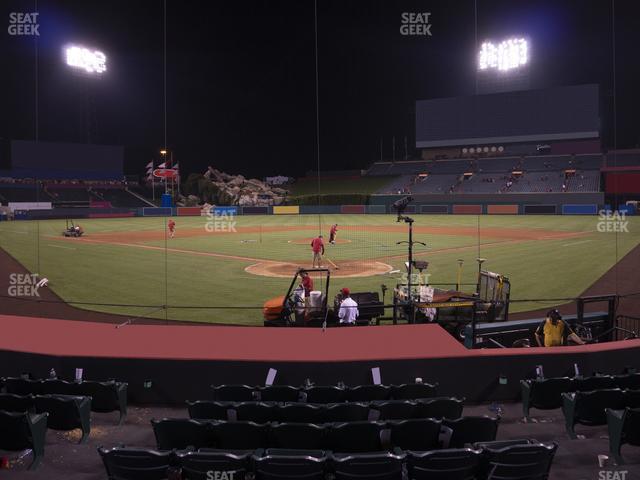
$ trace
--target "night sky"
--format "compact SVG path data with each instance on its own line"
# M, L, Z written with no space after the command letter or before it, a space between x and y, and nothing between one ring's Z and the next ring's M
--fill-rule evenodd
M316 87L313 0L190 1L167 0L167 146L172 149L184 172L202 172L207 165L250 176L299 175L316 168ZM161 0L58 1L48 0L30 1L4 0L0 7L4 28L0 43L1 60L0 137L7 139L35 139L36 62L34 37L8 36L9 13L39 11L38 64L38 127L39 140L126 145L128 173L141 173L151 156L164 145L163 4ZM321 169L364 168L380 157L381 138L384 158L391 158L391 137L396 136L396 159L403 156L406 135L410 154L415 156L414 100L474 94L476 62L474 0L436 1L318 0L318 38L320 151ZM640 44L640 11L635 0L615 1L616 123L614 119L612 1L551 0L547 1L477 0L478 40L505 38L512 35L525 35L531 39L531 86L535 88L588 83L601 84L604 143L610 148L639 146L640 66L637 49ZM90 45L107 53L108 71L100 80L74 75L63 61L61 48L69 42ZM400 32L401 12L430 12L431 36L402 36Z

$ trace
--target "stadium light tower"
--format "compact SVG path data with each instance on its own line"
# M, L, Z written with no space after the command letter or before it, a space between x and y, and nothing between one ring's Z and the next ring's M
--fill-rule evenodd
M478 53L478 70L487 70L494 69L500 71L507 71L512 70L527 64L529 60L529 46L526 38L510 38L504 40L497 44L489 41L483 42Z
M107 69L107 56L101 51L77 45L67 45L64 50L65 61L68 66L91 76L101 76Z

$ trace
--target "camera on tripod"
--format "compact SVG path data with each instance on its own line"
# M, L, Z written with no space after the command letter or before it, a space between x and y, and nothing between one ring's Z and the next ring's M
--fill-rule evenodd
M396 210L398 216L397 221L405 220L403 214L407 207L409 203L413 201L413 196L406 196L396 201L392 204L392 208Z

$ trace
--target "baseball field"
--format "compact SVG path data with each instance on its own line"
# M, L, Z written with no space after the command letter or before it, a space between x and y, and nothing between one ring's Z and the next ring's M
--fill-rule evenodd
M297 266L310 267L312 258L309 241L321 231L326 241L324 265L331 268L330 299L343 286L355 291L380 291L382 283L392 289L405 272L406 244L408 229L391 215L275 215L271 216L240 216L215 223L206 217L174 217L177 224L175 238L167 235L167 218L149 217L83 220L79 222L86 233L82 238L64 238L65 220L0 222L0 247L28 271L49 279L48 291L77 308L128 316L185 321L251 325L262 325L261 306L265 300L285 293ZM477 257L486 258L483 268L508 276L511 281L511 312L522 312L565 303L564 299L578 296L640 243L640 218L627 218L626 232L607 232L596 216L440 216L416 215L413 239L427 244L415 246L415 258L428 261L429 283L455 285L459 261L463 259L462 282L470 285L461 289L473 292L477 274ZM339 226L336 244L328 244L329 227L336 222ZM2 272L4 276L20 272Z

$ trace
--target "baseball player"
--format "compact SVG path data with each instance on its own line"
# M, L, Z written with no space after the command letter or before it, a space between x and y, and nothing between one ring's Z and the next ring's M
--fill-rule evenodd
M300 275L302 279L301 284L304 289L305 295L305 297L309 297L310 293L314 288L314 284L313 280L306 271L302 271Z
M330 236L329 243L331 244L335 244L336 237L338 224L335 224L331 227L330 232Z
M170 238L174 238L175 232L175 228L176 224L174 220L172 218L170 219L169 220L167 226L168 226L169 234Z
M322 267L321 263L322 259L322 255L325 253L324 248L323 236L319 234L319 236L313 239L310 245L312 249L313 255L313 262L312 267L315 268L317 262L317 267L320 268Z

